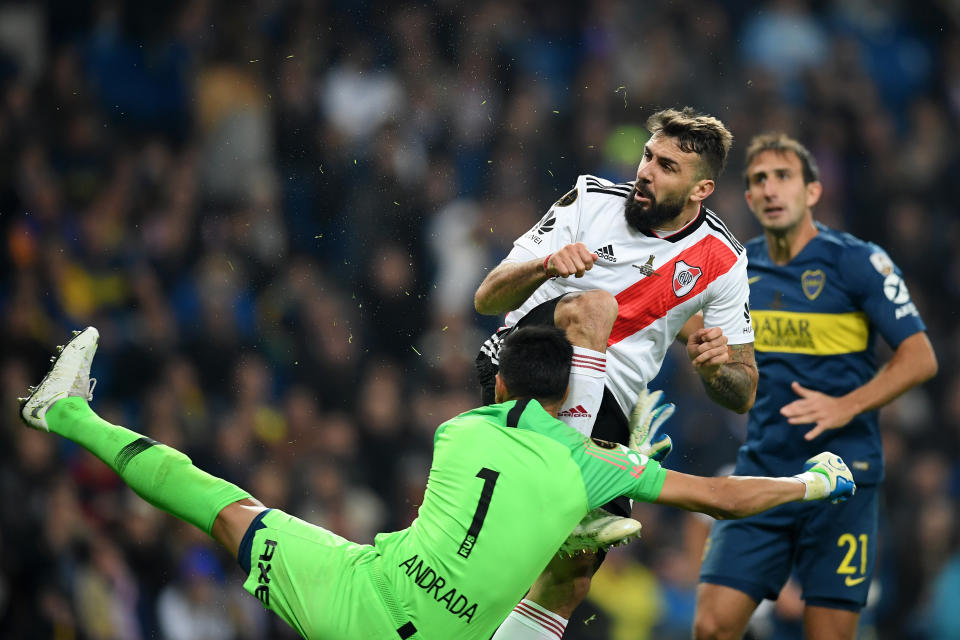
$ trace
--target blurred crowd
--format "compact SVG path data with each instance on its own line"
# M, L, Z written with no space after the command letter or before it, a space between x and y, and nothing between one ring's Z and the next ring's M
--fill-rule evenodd
M41 377L54 346L88 323L101 329L94 408L102 415L184 451L201 467L246 488L263 501L360 542L411 522L423 493L435 425L479 402L472 359L499 319L476 315L471 297L483 276L581 173L631 180L647 135L641 124L657 108L690 105L721 118L736 136L727 171L708 203L744 241L759 232L742 200L742 152L751 135L771 128L787 131L808 144L820 164L826 193L814 216L884 246L903 270L941 362L940 376L882 411L887 474L878 567L861 637L935 640L960 637L960 376L952 366L960 353L960 218L949 194L960 167L960 11L955 1L675 0L670 3L427 0L408 4L380 0L276 1L48 1L0 3L0 233L3 241L0 477L0 637L91 640L292 638L295 634L242 591L240 569L203 535L144 504L95 458L66 441L20 427L15 398ZM710 523L681 512L638 505L644 539L610 556L565 638L689 638L701 548ZM679 409L667 428L677 445L668 467L709 476L732 462L745 432L745 420L707 401L681 349L676 349L655 383ZM789 586L775 605L765 605L750 632L752 638L797 638L798 595Z

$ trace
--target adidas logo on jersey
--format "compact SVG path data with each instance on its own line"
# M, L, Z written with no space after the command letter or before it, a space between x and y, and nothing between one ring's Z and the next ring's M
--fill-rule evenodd
M614 252L612 244L609 244L594 251L600 258L606 260L610 262L617 262Z
M582 405L578 405L559 412L557 416L563 417L586 418L593 417Z

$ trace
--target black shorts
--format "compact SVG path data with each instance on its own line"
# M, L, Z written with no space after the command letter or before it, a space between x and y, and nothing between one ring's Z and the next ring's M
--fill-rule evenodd
M556 305L563 296L559 296L537 306L520 319L514 327L500 329L483 344L476 359L476 364L481 390L481 401L483 405L493 404L495 400L495 377L499 370L498 358L501 342L515 329L527 326L555 326L554 317ZM591 436L597 438L626 445L629 441L629 422L609 388L605 387L604 393ZM607 504L604 508L618 515L629 517L630 512L629 498L621 497Z

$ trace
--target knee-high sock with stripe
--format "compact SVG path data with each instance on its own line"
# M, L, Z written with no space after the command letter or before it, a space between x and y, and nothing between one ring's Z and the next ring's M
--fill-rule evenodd
M559 419L585 436L590 436L603 398L606 375L606 353L574 345L567 400L559 412Z
M491 640L560 640L564 633L568 620L528 599L523 599L506 618Z
M138 495L154 506L199 528L209 535L216 517L224 507L234 502L251 497L247 492L194 466L189 458L181 452L125 428L105 422L90 408L84 398L70 397L57 402L47 411L46 418L50 430L79 444L99 458L121 477Z

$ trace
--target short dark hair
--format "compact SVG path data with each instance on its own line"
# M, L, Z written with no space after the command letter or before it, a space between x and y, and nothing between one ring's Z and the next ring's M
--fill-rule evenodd
M700 177L706 176L715 181L719 178L726 164L727 155L732 144L733 136L719 119L699 112L690 107L685 107L681 110L667 109L656 112L648 118L646 125L652 136L661 133L666 136L676 139L680 149L685 152L693 152L700 156L701 162Z
M554 402L562 399L567 389L573 353L573 348L562 329L546 326L532 326L518 329L510 333L502 343L499 353L499 373L510 395L517 398L532 398L542 401Z
M778 153L794 153L802 163L802 176L805 184L819 181L820 177L819 170L814 157L807 148L798 141L781 132L769 132L755 136L751 141L747 149L744 171L744 180L749 189L749 177L746 172L750 165L758 155L766 151L772 151Z

